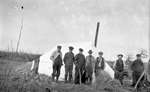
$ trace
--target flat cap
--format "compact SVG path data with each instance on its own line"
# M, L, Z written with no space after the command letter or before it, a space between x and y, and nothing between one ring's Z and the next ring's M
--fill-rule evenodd
M72 50L75 48L71 46L70 47L69 45L69 49Z
M56 47L61 49L63 47L59 45Z
M79 48L79 51L83 52L83 49L81 48Z
M103 52L101 51L99 52L98 53L98 54L103 55Z
M116 56L120 56L123 57L123 54L119 54Z

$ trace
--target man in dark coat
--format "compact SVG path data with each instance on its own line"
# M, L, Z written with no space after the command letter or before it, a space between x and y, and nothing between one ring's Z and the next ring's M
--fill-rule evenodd
M144 64L141 58L141 54L137 54L136 57L138 58L134 61L133 62L131 66L131 70L133 71L132 74L133 83L132 86L134 87L135 86L137 82L144 70ZM143 77L141 81L144 80L144 77ZM138 86L139 88L139 85Z
M95 75L98 76L99 72L99 71L104 70L105 66L105 61L103 57L103 52L101 51L97 54L99 54L99 57L96 58L95 69Z
M52 80L54 80L56 76L56 81L58 81L60 74L60 72L62 64L62 57L61 46L57 46L57 50L53 52L51 56L50 57L50 58L53 62L53 67Z
M123 84L123 76L124 68L124 64L123 59L122 61L123 56L124 55L120 54L119 53L118 58L115 63L114 66L115 74L114 78L115 76L115 79L119 80L122 86Z
M82 79L83 74L84 74L85 70L85 61L86 63L85 57L82 52L83 52L83 49L81 48L80 47L79 52L75 57L75 78L74 83L76 84L80 84L82 82L83 84L83 81L81 81L85 79Z
M63 60L64 60L65 68L65 82L67 82L68 76L69 74L69 82L71 82L72 78L72 73L74 60L74 53L72 52L74 48L71 46L69 48L69 52L66 53Z

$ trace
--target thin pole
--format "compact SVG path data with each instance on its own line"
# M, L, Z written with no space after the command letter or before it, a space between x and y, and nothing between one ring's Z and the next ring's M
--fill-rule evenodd
M97 22L97 25L95 38L94 46L97 47L97 42L99 29L100 24L101 23Z
M16 52L18 52L19 47L20 43L21 35L22 35L23 23L23 5L21 8L21 25L20 29L19 36L17 44Z

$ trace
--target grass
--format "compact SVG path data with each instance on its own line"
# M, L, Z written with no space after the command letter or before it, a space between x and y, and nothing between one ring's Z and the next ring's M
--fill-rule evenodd
M126 90L119 86L118 86L117 82L113 81L109 82L107 81L101 80L103 84L102 86L106 85L105 86L105 88L100 90L95 88L93 85L81 85L67 84L63 82L56 83L51 81L51 78L47 77L49 76L39 74L35 74L31 71L30 70L32 63L27 61L31 61L34 59L39 57L40 55L31 54L20 52L22 53L10 52L0 51L0 92L131 92L127 90ZM99 86L100 88L100 85ZM105 89L107 90L104 90Z

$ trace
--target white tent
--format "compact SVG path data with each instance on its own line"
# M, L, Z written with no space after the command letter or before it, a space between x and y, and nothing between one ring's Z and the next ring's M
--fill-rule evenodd
M73 52L74 52L75 55L79 52L78 49L81 48L85 51L83 53L86 57L87 55L88 50L90 50L90 49L94 51L93 55L94 55L96 59L99 50L95 48L96 46L97 44L97 40L99 28L99 24L100 24L98 21L97 26L96 32L95 39L94 45L92 44L93 43L87 42L74 43L70 43L58 44L62 46L62 51L63 57L65 53L68 52L68 48L69 46L73 46L74 48ZM51 50L40 57L40 59L38 69L38 73L45 74L51 76L53 69L52 67L53 63L50 59L50 57L54 50L56 50L57 45L56 47L55 45L55 47L51 49ZM111 78L114 78L114 72L112 68L106 63L105 64L106 66L104 70ZM64 80L64 76L65 72L64 65L61 67L61 71L60 75L59 80ZM33 64L35 64L33 60L32 68L31 68L32 70L35 65ZM74 75L74 72L75 72L73 69L73 74ZM94 48L94 46L95 45L95 46ZM75 78L73 77L75 76L72 77Z
M53 70L52 67L53 63L50 59L50 57L53 51L57 49L57 46L53 46L55 47L53 48L48 52L41 56L40 59L38 70L38 73L43 74L50 76L51 76ZM75 53L73 54L77 54L79 52L78 50L79 48L83 48L84 50L84 52L83 52L85 56L86 56L89 49L92 49L94 51L93 54L95 57L95 59L98 55L98 51L100 50L98 50L92 46L93 45L89 42L85 42L81 43L72 43L58 44L62 46L62 49L63 57L65 53L68 52L68 48L69 46L73 46L74 48L73 52ZM111 78L114 78L114 72L110 66L106 63L105 65L106 65L105 69L103 70L106 72L110 75ZM65 72L64 65L61 67L61 71L60 75L59 80L64 80L64 76ZM74 76L74 72L75 72L73 69L73 74ZM34 61L33 64L32 66L34 66Z

